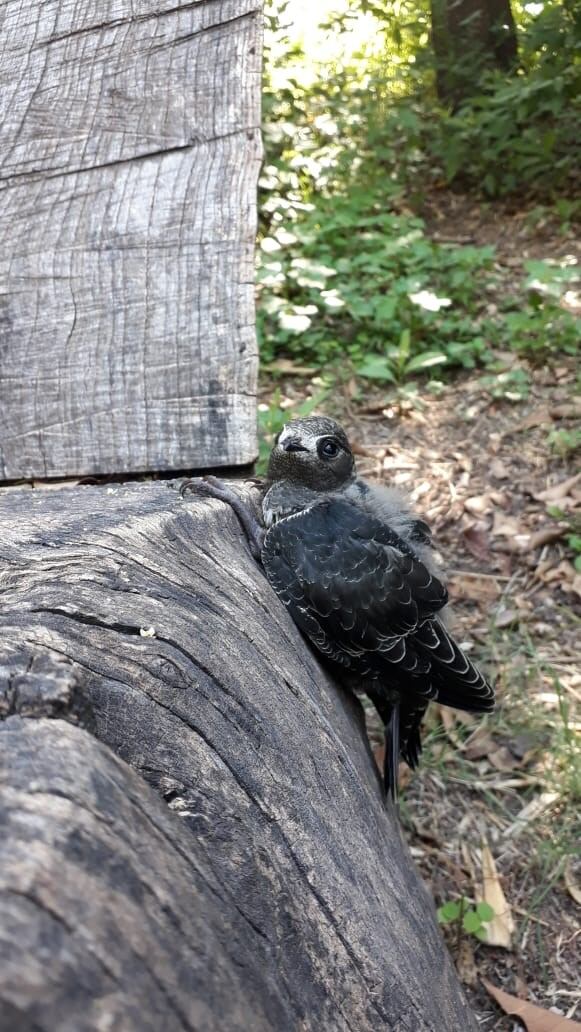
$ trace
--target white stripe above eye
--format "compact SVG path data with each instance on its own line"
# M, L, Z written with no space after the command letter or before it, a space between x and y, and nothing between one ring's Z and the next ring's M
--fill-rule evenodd
M296 427L295 429L285 426L279 435L278 444L280 447L288 440L295 440L300 441L300 444L310 452L316 455L316 448L319 437L309 433L302 429L299 432Z

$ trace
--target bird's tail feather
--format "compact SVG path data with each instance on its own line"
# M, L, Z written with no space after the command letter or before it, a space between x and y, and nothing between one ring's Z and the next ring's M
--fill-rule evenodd
M432 666L431 674L437 701L441 704L472 712L489 712L494 709L495 697L493 688L482 674L473 664L439 620L427 621L418 629L417 640L422 650L430 655Z
M385 735L384 758L384 788L387 796L391 797L392 801L397 805L398 795L398 775L400 748L400 703L397 701L392 704L390 715L384 727Z

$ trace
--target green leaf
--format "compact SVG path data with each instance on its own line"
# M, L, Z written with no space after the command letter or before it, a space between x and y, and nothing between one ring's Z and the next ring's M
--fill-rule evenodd
M308 417L327 397L329 392L326 390L321 390L311 397L307 399L298 406L297 412L300 417Z
M389 382L395 382L395 376L392 368L387 358L383 356L369 355L362 363L357 366L357 373L361 376L366 378Z
M437 909L438 921L442 924L446 924L451 922L457 920L460 915L461 909L461 903L458 901L449 901Z
M375 308L374 316L378 320L384 322L390 322L394 317L398 306L399 298L395 295L387 295L379 298Z
M438 352L432 351L422 353L411 358L406 364L405 368L406 372L411 372L429 368L433 366L447 363L447 356Z
M410 330L406 328L401 333L399 343L399 352L402 359L407 359L408 354L409 355L411 343L411 337Z
M486 901L480 901L476 907L476 913L482 922L489 922L495 917L495 911Z
M473 934L477 932L481 927L482 922L475 910L471 909L464 914L462 923L465 931Z

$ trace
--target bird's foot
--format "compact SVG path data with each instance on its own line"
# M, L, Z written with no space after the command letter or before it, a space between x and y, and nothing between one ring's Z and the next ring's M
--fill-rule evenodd
M254 513L230 487L222 482L219 478L210 475L202 478L196 478L184 481L180 488L180 494L182 498L189 489L195 493L218 499L231 507L235 513L245 533L250 551L255 560L260 561L263 542L265 533Z

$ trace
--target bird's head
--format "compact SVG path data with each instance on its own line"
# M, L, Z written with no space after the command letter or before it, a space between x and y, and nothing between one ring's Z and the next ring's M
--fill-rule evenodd
M341 426L327 417L313 416L289 421L277 436L270 457L267 476L269 481L287 480L315 490L333 490L339 488L353 476L355 467L353 455L347 438Z

